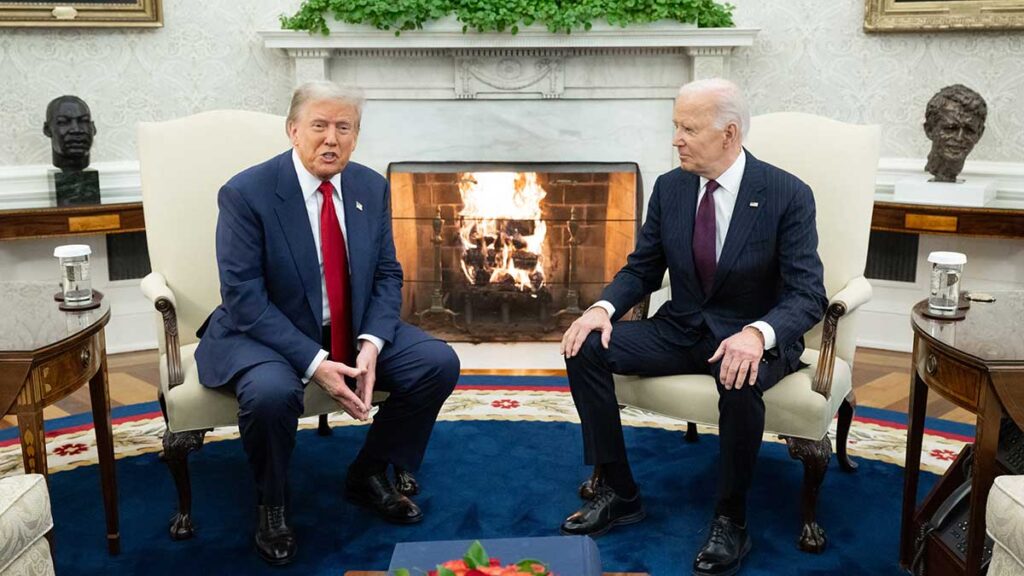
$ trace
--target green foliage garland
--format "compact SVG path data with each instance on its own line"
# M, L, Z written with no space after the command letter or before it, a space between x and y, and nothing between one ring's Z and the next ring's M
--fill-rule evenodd
M732 4L718 4L715 0L306 0L293 16L281 16L282 28L330 34L324 14L331 12L338 21L354 24L370 24L381 30L394 30L396 35L405 30L421 29L424 23L454 14L463 25L463 33L471 29L480 32L518 32L520 27L542 22L553 33L589 30L595 21L604 20L613 25L624 26L663 20L697 23L701 27L733 27Z

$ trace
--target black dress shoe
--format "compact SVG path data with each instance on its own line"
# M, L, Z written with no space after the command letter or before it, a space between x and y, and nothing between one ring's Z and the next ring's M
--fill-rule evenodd
M420 486L412 473L406 470L395 467L395 487L398 492L408 497L414 496L420 494Z
M745 526L741 526L724 516L717 516L710 525L707 540L695 558L692 572L694 576L732 576L739 571L742 559L750 552L751 542Z
M387 521L399 524L410 524L420 522L423 518L423 513L415 503L407 497L397 491L384 470L367 476L359 477L350 473L346 480L345 497L355 503L372 509Z
M594 537L602 535L615 526L635 523L641 521L645 516L645 512L639 492L633 498L628 500L619 496L607 485L599 484L592 500L586 501L581 509L569 516L561 525L560 532L565 535L588 535Z
M270 506L258 505L258 523L255 540L257 550L261 558L271 565L282 565L290 563L296 554L297 546L293 531L286 523L286 506Z

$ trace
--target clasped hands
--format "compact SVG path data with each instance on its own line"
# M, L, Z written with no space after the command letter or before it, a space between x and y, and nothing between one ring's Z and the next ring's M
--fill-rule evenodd
M364 421L369 419L375 380L375 374L378 351L374 344L364 341L357 356L354 367L339 362L324 360L315 370L312 380L341 405L342 409L353 418ZM354 392L345 382L345 376L357 379Z
M726 389L739 389L746 385L752 386L756 383L758 371L764 351L764 335L756 328L748 326L732 336L722 341L708 362L712 364L721 360L720 379ZM601 345L606 349L609 345L613 328L607 310L598 306L591 308L573 322L563 336L560 347L560 354L569 359L577 354L591 331L601 331Z

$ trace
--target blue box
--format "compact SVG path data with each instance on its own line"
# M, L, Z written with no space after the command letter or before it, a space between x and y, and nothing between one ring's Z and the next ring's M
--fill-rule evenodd
M515 563L523 559L534 559L544 562L557 576L601 576L602 572L599 550L595 542L588 536L558 536L554 537L494 539L480 541L489 556L500 560L503 566ZM414 574L421 570L425 571L434 569L437 565L448 561L462 558L473 541L469 540L449 541L397 543L389 566L388 575L393 574L396 569L407 568Z

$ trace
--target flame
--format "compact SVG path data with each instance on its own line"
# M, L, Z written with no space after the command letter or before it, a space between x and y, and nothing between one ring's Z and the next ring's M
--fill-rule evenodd
M544 285L543 248L546 235L546 225L541 216L540 203L548 193L538 184L536 173L494 172L459 173L459 187L464 206L459 214L461 218L460 235L465 251L461 264L467 280L474 285L511 281L518 290L536 292ZM521 223L533 221L531 234L525 234L518 227ZM528 265L517 266L516 259Z

